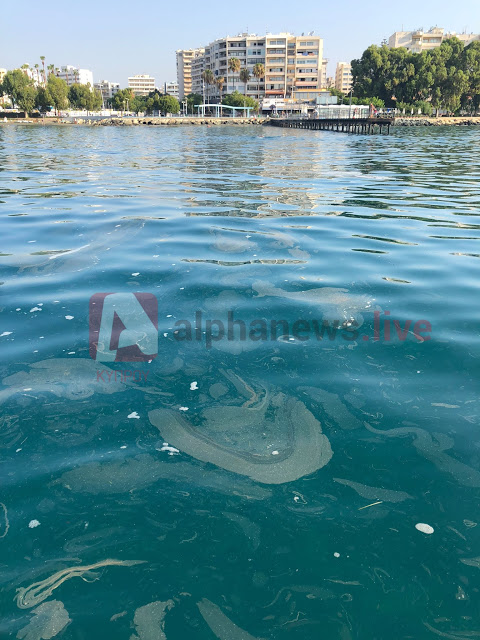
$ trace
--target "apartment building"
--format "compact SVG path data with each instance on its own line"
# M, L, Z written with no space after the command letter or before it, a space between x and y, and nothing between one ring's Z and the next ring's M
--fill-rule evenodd
M351 64L346 62L339 62L336 67L335 82L335 89L345 94L350 92L353 83L353 79L351 69Z
M462 41L466 47L471 42L480 40L480 34L458 34L455 32L446 32L444 28L434 27L427 31L421 29L414 31L402 31L396 32L389 37L388 44L389 48L394 48L403 47L414 53L418 53L438 47L443 41L452 37L456 37Z
M71 65L61 66L59 72L56 73L56 75L65 81L69 86L75 83L84 84L89 84L93 88L94 84L92 71L86 69L82 69Z
M169 82L165 82L164 85L164 91L165 93L178 99L179 98L179 94L178 83L173 81Z
M195 49L182 49L176 51L176 64L177 72L178 94L180 99L182 99L186 96L192 93L192 65L196 58L203 55L204 51L203 47Z
M191 65L192 90L197 93L203 93L202 71L210 68L215 78L222 77L226 80L221 93L230 93L235 90L254 98L283 98L304 92L320 91L322 82L323 56L323 40L317 36L295 36L289 33L269 34L262 36L244 33L236 36L218 39L206 46L203 55L196 58ZM251 77L246 86L240 79L240 74L230 71L229 62L232 57L239 58L242 68L248 68ZM256 63L264 64L265 76L258 80L253 76L253 70ZM206 87L210 100L219 100L219 91L217 85Z
M203 83L202 74L205 68L205 53L203 49L203 52L199 54L192 60L191 65L191 76L190 93L194 93L198 94L203 95L203 90L204 88ZM180 88L179 86L179 93L181 96ZM189 95L186 92L185 95Z
M108 100L112 98L120 89L119 83L113 83L106 80L101 80L100 82L94 83L94 88L102 93L103 101L105 105Z
M132 90L135 95L142 96L146 96L151 92L155 91L155 79L149 75L136 75L128 78L128 87Z

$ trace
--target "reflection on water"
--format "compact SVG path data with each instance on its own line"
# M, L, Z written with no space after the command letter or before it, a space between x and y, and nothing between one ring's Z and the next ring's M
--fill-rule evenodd
M117 128L29 127L11 125L0 128L1 306L0 433L2 480L0 488L0 636L39 639L47 637L153 639L213 638L385 638L394 626L401 638L461 638L478 636L480 528L477 524L480 456L478 382L478 237L480 206L479 131L450 128L393 131L393 135L365 137L263 127ZM89 299L97 292L151 292L158 298L159 357L147 362L98 364L89 358ZM288 328L271 338L215 339L203 326L197 339L179 340L178 323L197 316L227 324L230 310L238 323L277 323ZM339 322L344 337L291 335L289 328L298 320L312 326L318 318ZM418 320L431 323L431 339L419 340L413 326ZM382 317L381 337L375 336L377 313Z

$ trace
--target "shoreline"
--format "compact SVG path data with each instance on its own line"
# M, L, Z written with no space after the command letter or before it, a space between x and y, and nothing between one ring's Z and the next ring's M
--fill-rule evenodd
M396 126L424 126L428 127L435 126L480 126L480 116L441 117L437 118L435 117L413 116L411 117L395 117L393 125Z
M0 125L17 124L29 124L47 126L70 126L74 125L87 126L113 126L117 127L132 126L209 126L232 125L236 126L245 125L266 125L270 124L270 118L265 116L253 118L233 118L229 117L221 118L203 118L147 117L117 118L108 116L98 119L93 119L89 117L77 118L67 121L62 118L34 118L22 119L10 118L5 121L0 118ZM417 116L407 117L394 117L393 127L402 127L475 126L480 126L480 116L442 117L438 118Z
M166 126L189 125L194 126L205 125L209 126L228 125L262 125L268 123L269 117L247 118L233 118L229 117L219 118L196 118L154 117L133 117L123 118L106 116L102 118L94 118L85 116L67 120L64 118L10 118L6 120L0 119L0 125L17 124L29 124L47 126L70 126L74 125L89 126L113 126L117 127L146 125L153 126Z

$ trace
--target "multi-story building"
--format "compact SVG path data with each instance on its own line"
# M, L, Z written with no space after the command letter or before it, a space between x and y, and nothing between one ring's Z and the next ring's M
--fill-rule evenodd
M176 51L176 58L177 78L179 99L182 99L186 96L192 93L192 64L197 57L202 56L204 52L204 48L199 48L195 49L184 49Z
M404 31L396 32L389 37L388 44L389 48L396 48L403 47L414 53L418 53L438 47L444 40L455 37L461 40L465 46L476 40L480 40L480 34L458 34L455 32L447 32L442 28L435 27L426 32L421 29L414 31Z
M120 89L119 83L113 83L105 80L101 80L101 81L94 84L95 89L101 92L103 99L104 104L106 104L108 100L112 98Z
M321 88L324 89L327 87L327 67L329 60L325 58L322 59L321 76Z
M169 82L164 83L164 91L165 93L178 99L179 97L179 92L178 83L173 81Z
M202 74L205 68L205 56L204 52L194 58L191 63L191 82L190 89L189 93L203 94L204 85L203 85ZM179 89L180 96L181 96L180 87ZM183 94L188 96L188 93Z
M151 92L155 91L155 79L149 75L136 75L128 78L128 87L132 90L135 95L142 96L148 95Z
M351 64L346 62L337 63L335 78L335 89L345 94L350 92L353 83L353 79L351 69Z
M262 36L244 33L237 36L218 39L206 46L204 54L194 59L191 65L192 91L198 93L208 92L209 100L219 100L219 89L217 85L203 87L202 74L207 68L212 71L214 78L224 77L223 93L230 93L235 90L254 98L283 98L304 93L320 92L322 81L323 40L317 36L295 36L289 33L269 34ZM246 68L250 73L250 78L246 85L241 81L239 72L232 72L229 67L229 61L234 57L240 60L241 68ZM265 74L263 78L258 79L253 76L253 69L258 62L264 66Z
M94 84L93 79L93 75L92 71L85 69L81 69L77 67L71 65L61 66L60 69L56 74L56 75L65 81L69 86L75 83L84 84L89 84L93 88Z

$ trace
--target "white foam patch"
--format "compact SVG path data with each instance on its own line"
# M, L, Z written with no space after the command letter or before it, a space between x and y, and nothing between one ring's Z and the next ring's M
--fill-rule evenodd
M434 533L434 528L429 525L425 523L418 523L414 526L417 530L426 534L429 535Z

